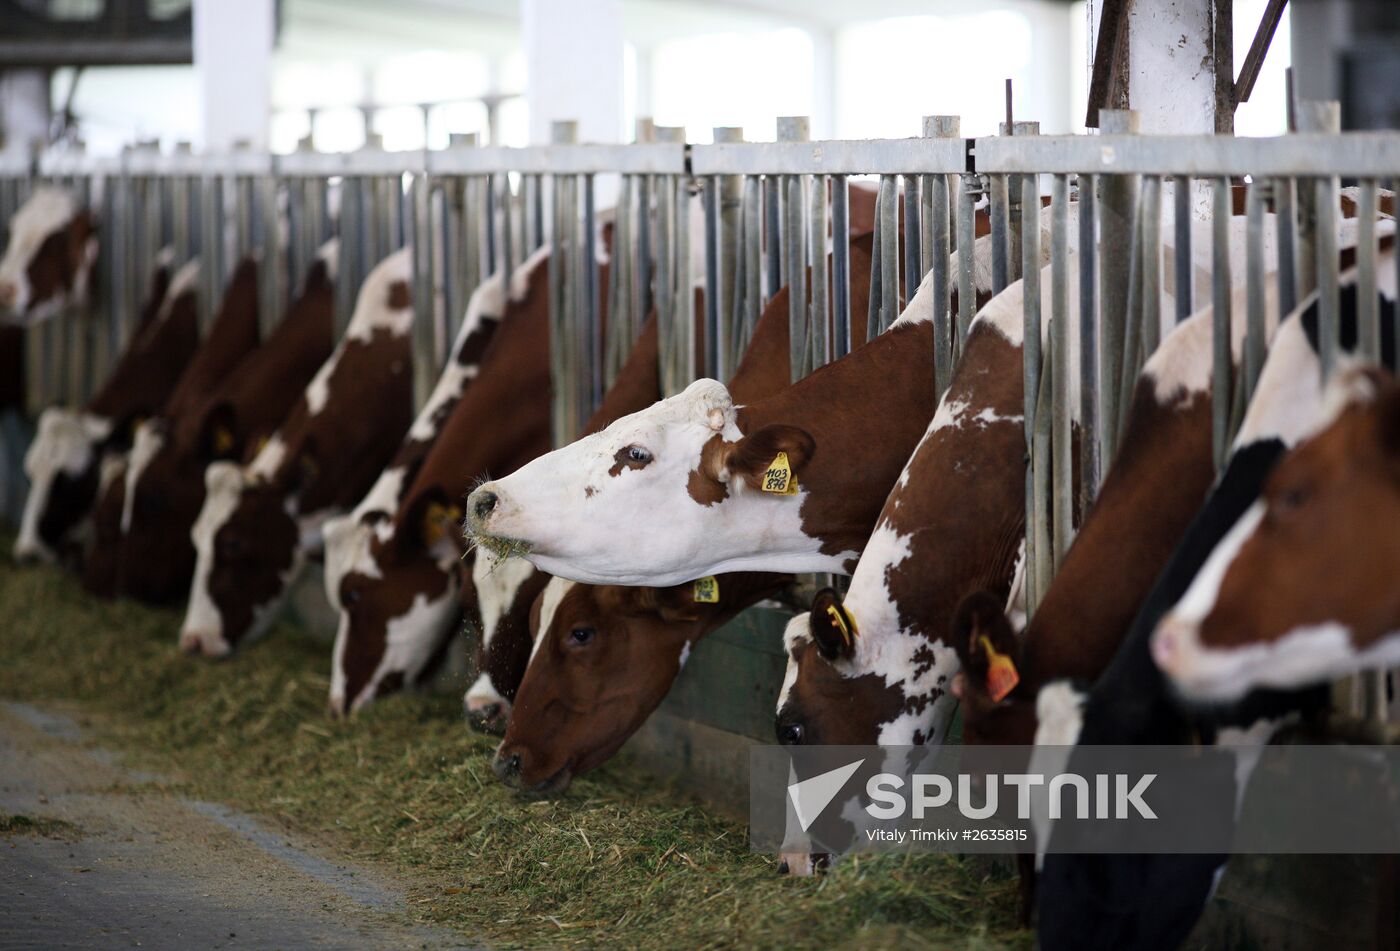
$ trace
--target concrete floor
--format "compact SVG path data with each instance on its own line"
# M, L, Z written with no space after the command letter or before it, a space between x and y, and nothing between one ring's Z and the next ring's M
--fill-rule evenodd
M0 950L135 947L162 949L227 948L466 948L458 935L407 923L403 888L378 871L354 867L272 829L267 823L220 806L173 797L150 783L152 778L120 767L108 753L90 746L73 720L24 704L0 703L0 814L60 820L70 825L42 835L0 833Z

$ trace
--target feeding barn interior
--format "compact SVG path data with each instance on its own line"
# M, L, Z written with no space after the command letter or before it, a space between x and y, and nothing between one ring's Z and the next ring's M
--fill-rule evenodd
M1009 746L1073 756L1075 748L1185 746L1234 756L1227 792L1199 790L1194 806L1247 828L1266 746L1346 746L1346 771L1385 759L1400 733L1400 420L1395 193L1400 183L1400 9L1387 0L867 0L0 0L0 724L0 879L19 896L0 912L0 944L85 948L115 935L159 946L437 946L1241 948L1400 947L1400 867L1386 834L1344 847L1076 851L1041 826L1022 849L840 854L790 818L777 851L748 846L760 791L754 748Z

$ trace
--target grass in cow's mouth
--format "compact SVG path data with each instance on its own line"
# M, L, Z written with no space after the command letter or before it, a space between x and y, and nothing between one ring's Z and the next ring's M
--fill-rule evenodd
M495 740L473 734L460 719L460 696L401 696L376 704L348 725L324 717L329 648L285 626L228 663L213 665L179 655L175 645L179 616L126 603L105 604L86 597L72 579L52 569L17 567L0 555L0 698L64 703L102 742L129 750L136 764L175 778L177 792L246 808L365 863L379 863L410 884L408 913L422 920L460 929L476 941L515 947L754 948L1030 948L1031 935L1015 929L1016 884L1012 877L951 856L885 857L842 863L820 880L777 876L773 859L749 852L744 824L717 815L625 764L613 764L577 780L562 800L530 802L519 799L493 777L489 763Z
M530 543L523 540L472 532L468 529L466 537L472 548L486 551L492 558L494 566L510 558L527 556L531 551Z

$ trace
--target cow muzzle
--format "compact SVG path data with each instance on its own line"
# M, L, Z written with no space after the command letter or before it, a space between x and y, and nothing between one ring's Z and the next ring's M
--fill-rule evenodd
M0 311L10 312L15 310L20 294L17 284L12 281L7 280L5 281L0 281Z
M231 653L231 646L220 636L211 632L187 629L181 631L179 641L181 651L191 656L201 656L211 659L223 659Z

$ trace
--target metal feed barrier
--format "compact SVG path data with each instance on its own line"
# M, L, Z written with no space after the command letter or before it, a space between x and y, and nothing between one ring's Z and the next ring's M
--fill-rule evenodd
M736 129L716 128L714 144L687 146L681 131L639 122L635 145L579 145L574 123L555 123L552 145L525 148L479 147L466 137L436 152L389 153L375 147L344 155L231 153L217 157L134 149L111 161L58 155L0 166L0 211L6 219L38 181L67 184L102 211L103 254L93 307L31 332L32 406L85 397L126 338L158 249L173 244L176 264L201 256L205 318L240 254L258 248L264 321L274 320L321 242L334 233L341 239L337 317L343 329L364 275L383 256L409 242L414 246L415 368L420 402L438 376L472 290L492 271L509 278L532 251L548 243L555 444L574 439L624 362L647 314L658 314L662 390L677 393L699 372L724 380L734 372L766 302L787 285L794 380L849 352L852 336L848 232L851 179L869 175L877 185L869 335L885 330L927 276L934 299L935 348L929 363L939 397L947 388L976 306L970 255L949 274L949 251L973 246L978 207L990 214L993 291L1025 277L1026 594L1034 612L1116 452L1136 376L1160 338L1159 288L1172 281L1178 322L1208 301L1192 298L1191 219L1211 220L1214 325L1213 414L1215 460L1222 464L1264 360L1265 222L1271 208L1278 251L1277 287L1283 314L1315 290L1319 294L1325 367L1335 363L1338 308L1336 225L1340 177L1358 180L1362 352L1379 358L1375 215L1380 185L1400 178L1400 133L1339 134L1336 104L1301 103L1298 133L1272 139L1135 135L1133 114L1105 111L1102 136L1040 136L1035 123L1016 123L995 137L961 139L957 117L925 117L921 139L811 142L805 117L780 118L777 143L745 143ZM1231 272L1244 268L1248 327L1240 371L1230 361ZM599 195L615 194L608 293L601 299ZM1233 187L1246 180L1246 253L1233 261L1228 247ZM1042 193L1050 194L1050 314L1040 312ZM1374 720L1388 720L1383 681L1371 677L1363 705ZM1079 407L1070 407L1070 335L1080 348ZM1071 313L1067 285L1071 265L1078 268L1080 299ZM1174 252L1174 272L1163 274L1167 226ZM1075 416L1081 445L1079 472L1072 471ZM1071 194L1078 202L1078 228L1069 226ZM704 353L695 352L697 323L703 328Z

